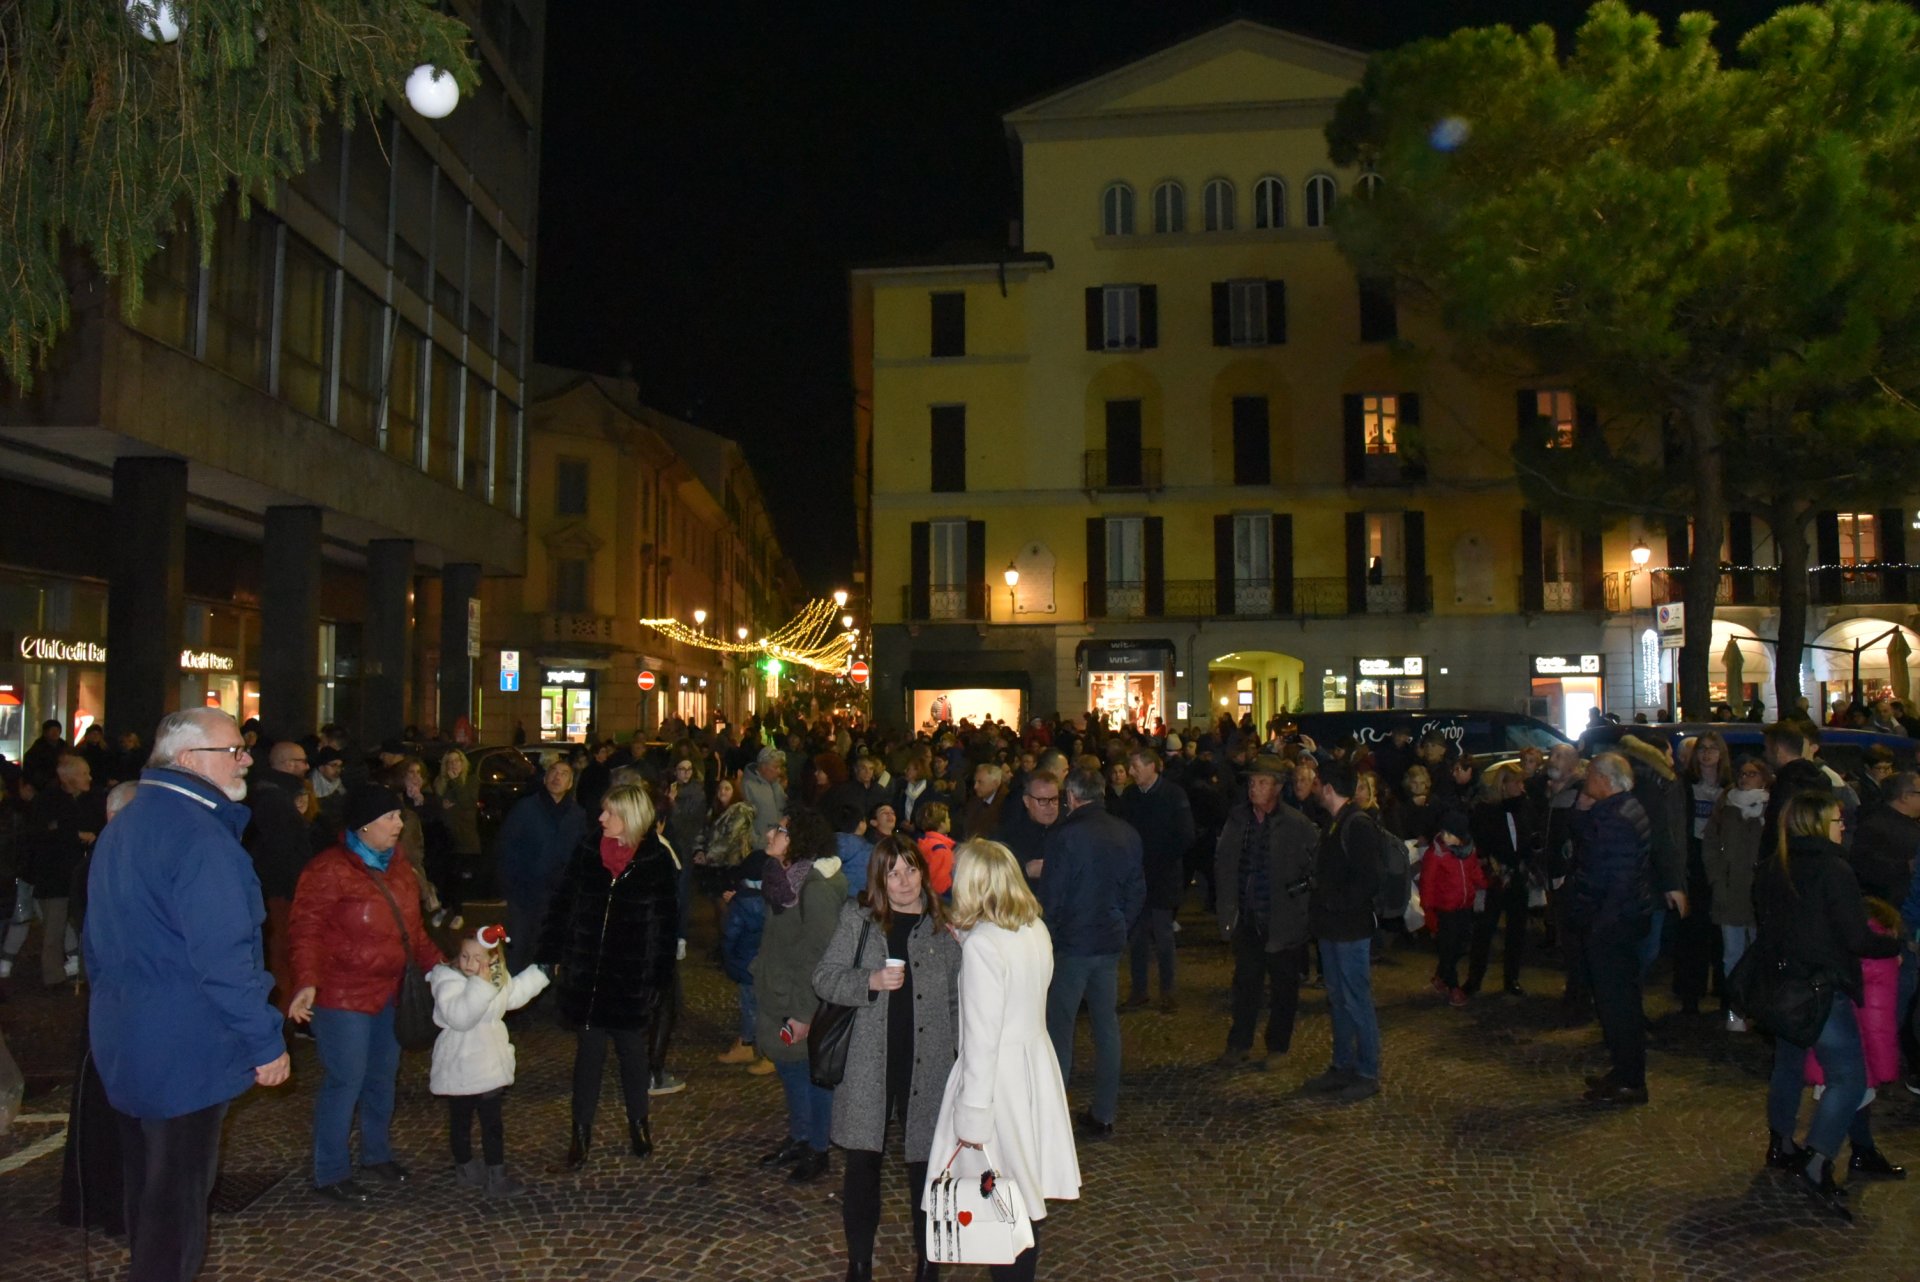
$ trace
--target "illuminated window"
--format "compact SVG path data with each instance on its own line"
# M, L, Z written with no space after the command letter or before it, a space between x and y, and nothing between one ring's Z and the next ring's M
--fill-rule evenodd
M1575 402L1573 392L1566 390L1543 390L1536 393L1536 413L1546 426L1547 443L1550 448L1571 448L1575 442Z
M1280 229L1286 226L1287 193L1284 181L1276 176L1267 176L1259 179L1254 192L1254 224L1257 229Z
M1229 231L1235 228L1235 190L1232 183L1224 179L1216 179L1207 183L1203 193L1204 225L1207 231Z
M1397 453L1398 395L1367 395L1362 398L1362 423L1365 452L1370 455L1392 455Z
M1185 231L1185 192L1180 183L1169 181L1156 186L1153 194L1154 214L1154 229L1157 234L1180 233Z
M1840 563L1844 565L1868 564L1878 560L1877 520L1873 513L1843 513L1837 514L1840 554Z
M1311 227L1324 227L1329 224L1336 198L1336 183L1330 175L1318 174L1308 179L1305 190L1306 202L1306 226Z
M1102 207L1102 233L1109 236L1133 235L1134 230L1134 193L1132 188L1124 183L1115 183L1108 186L1103 194Z

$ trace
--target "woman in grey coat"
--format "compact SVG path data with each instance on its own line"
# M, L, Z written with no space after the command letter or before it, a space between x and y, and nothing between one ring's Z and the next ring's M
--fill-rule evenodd
M926 1181L932 1137L945 1084L956 1056L960 948L930 887L926 860L909 838L897 835L882 839L873 850L866 891L843 908L834 936L813 975L813 987L822 1000L856 1008L844 1077L833 1097L831 1139L846 1152L842 1215L849 1258L847 1279L862 1282L872 1277L872 1251L879 1221L881 1160L889 1123L897 1119L902 1128L908 1180L915 1211L916 1280L935 1276L925 1260L925 1216L919 1200Z

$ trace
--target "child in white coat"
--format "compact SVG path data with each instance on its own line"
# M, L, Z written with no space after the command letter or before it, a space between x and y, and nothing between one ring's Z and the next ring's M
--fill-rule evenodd
M428 973L440 1033L431 1052L430 1090L448 1098L451 1146L457 1181L497 1198L525 1192L525 1185L508 1174L504 1163L503 1094L514 1078L515 1056L503 1018L507 1012L524 1006L549 985L547 973L532 966L509 978L502 946L506 941L505 928L489 925L462 942L456 968L440 963ZM480 1120L483 1160L472 1157L471 1128L476 1113Z

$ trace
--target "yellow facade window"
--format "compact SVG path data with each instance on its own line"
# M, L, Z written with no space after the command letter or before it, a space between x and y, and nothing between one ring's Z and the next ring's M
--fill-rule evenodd
M1362 426L1366 453L1370 455L1393 455L1397 453L1398 395L1369 395L1362 398Z
M1547 443L1550 448L1572 448L1575 442L1576 426L1575 401L1574 394L1567 390L1543 390L1536 393L1536 414L1547 425Z

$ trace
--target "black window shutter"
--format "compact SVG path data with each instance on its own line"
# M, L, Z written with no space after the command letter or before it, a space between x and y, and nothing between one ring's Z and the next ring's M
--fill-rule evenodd
M1101 351L1105 350L1104 319L1104 291L1102 287L1094 286L1085 289L1086 350Z
M1603 541L1601 532L1597 529L1582 532L1580 539L1582 607L1590 611L1602 611L1605 606L1605 581Z
M1157 325L1157 288L1152 285L1139 285L1139 345L1143 350L1157 347L1158 332Z
M1598 444L1600 429L1597 407L1583 395L1576 393L1575 402L1575 438L1574 443L1577 448L1585 448Z
M1345 518L1348 614L1365 614L1367 603L1367 520L1365 512L1348 512Z
M1087 573L1085 593L1087 618L1100 618L1106 615L1106 538L1104 517L1087 518Z
M930 615L930 576L931 572L930 521L917 521L910 524L910 579L908 613L911 620L926 620Z
M1211 287L1213 345L1218 347L1231 345L1231 285L1225 282L1214 282Z
M1877 529L1877 558L1883 564L1891 567L1903 564L1906 558L1906 517L1902 509L1885 509L1878 514ZM1906 601L1910 576L1906 570L1890 568L1882 571L1883 601Z
M1289 615L1294 612L1294 576L1292 518L1288 513L1274 513L1271 518L1272 542L1271 562L1273 578L1273 614Z
M1420 432L1421 420L1420 396L1416 393L1402 392L1397 397L1398 421L1396 446L1401 463L1401 478L1412 483L1426 479L1425 444Z
M1361 277L1358 282L1360 317L1360 341L1375 342L1393 340L1397 335L1397 319L1392 280L1372 277Z
M1358 394L1347 394L1342 396L1342 429L1345 477L1348 484L1362 483L1365 475L1365 449L1363 411L1363 398Z
M966 410L964 405L937 405L930 408L931 491L936 492L964 492L967 486L966 465Z
M1286 287L1284 281L1270 280L1265 283L1266 313L1266 340L1269 345L1284 344L1287 340Z
M957 357L965 354L965 293L956 291L943 291L931 293L931 339L930 356L935 357Z
M1840 544L1837 512L1821 511L1815 515L1815 561L1822 566L1836 566L1840 560ZM1814 577L1814 599L1817 604L1837 604L1842 594L1843 572L1837 569L1819 571Z
M1544 610L1542 522L1538 512L1523 509L1520 514L1521 566L1520 604L1523 613L1538 613Z
M1234 396L1232 400L1233 466L1233 484L1238 485L1266 485L1271 483L1271 434L1269 402L1266 396Z
M1747 512L1733 512L1728 515L1728 559L1735 567L1752 565L1753 559L1753 515ZM1736 569L1731 572L1732 604L1752 604L1755 596L1753 571Z
M1215 615L1230 615L1234 613L1235 597L1234 518L1230 515L1215 515L1214 520L1214 561L1216 594Z
M985 531L985 521L969 520L966 527L967 547L967 618L987 619Z
M1535 390L1522 388L1516 392L1516 428L1519 439L1524 442L1534 442L1540 434L1537 394Z
M1403 518L1403 539L1405 546L1407 611L1411 613L1426 613L1432 610L1431 593L1428 586L1424 511L1407 511Z
M1154 516L1143 519L1143 543L1144 601L1145 614L1150 617L1161 617L1165 611L1165 594L1163 518Z

